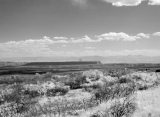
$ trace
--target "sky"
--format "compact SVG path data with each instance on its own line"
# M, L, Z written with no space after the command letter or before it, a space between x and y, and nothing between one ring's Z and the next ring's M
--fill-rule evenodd
M106 56L133 55L156 56L160 56L160 0L0 0L0 57L18 57L53 56Z

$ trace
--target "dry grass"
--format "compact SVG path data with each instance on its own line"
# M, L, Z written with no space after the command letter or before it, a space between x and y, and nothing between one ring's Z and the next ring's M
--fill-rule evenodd
M124 70L116 71L111 71L107 74L104 75L103 72L96 70L91 70L83 72L63 75L64 76L58 75L54 75L51 73L41 75L37 74L33 77L28 80L18 77L6 79L1 78L2 84L6 84L6 93L3 87L3 92L5 92L0 94L1 98L0 103L0 110L4 112L0 117L6 115L6 117L46 117L76 117L74 116L81 117L130 117L135 111L137 106L135 100L131 100L131 98L137 91L139 92L148 91L152 87L159 85L160 81L159 76L155 75L148 75L148 73L130 73ZM44 104L40 103L40 99L44 101ZM17 82L19 84L13 84ZM111 76L107 75L111 74Z

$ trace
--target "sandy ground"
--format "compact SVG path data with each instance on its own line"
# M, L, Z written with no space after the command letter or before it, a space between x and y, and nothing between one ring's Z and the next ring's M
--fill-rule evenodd
M134 117L160 117L160 86L147 90L143 91L138 91L136 95L136 101L138 105L138 109L137 110L133 116Z

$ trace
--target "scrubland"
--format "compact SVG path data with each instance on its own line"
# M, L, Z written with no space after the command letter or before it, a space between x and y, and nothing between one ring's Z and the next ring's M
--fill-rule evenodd
M27 76L16 75L6 76L0 77L0 117L160 117L160 111L160 74L152 72L143 72L124 69L118 70L101 71L96 69L94 70L89 70L81 72L73 73L65 73L57 75L49 72L45 74L37 74L33 76Z

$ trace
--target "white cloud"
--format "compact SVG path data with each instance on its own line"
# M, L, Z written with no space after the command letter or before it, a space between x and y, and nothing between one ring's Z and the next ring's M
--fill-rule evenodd
M46 36L45 36L41 39L31 39L20 41L11 41L4 43L0 43L0 51L3 51L3 53L0 53L1 56L26 56L30 55L28 56L37 55L42 55L46 53L51 52L50 47L49 49L49 45L55 44L58 43L69 43L65 40L57 40L55 41Z
M94 49L94 47L90 47L93 45L88 45L90 43L100 42L104 40L115 41L136 41L136 40L141 38L141 37L145 38L149 38L151 36L148 34L140 33L135 36L131 36L128 34L121 32L119 33L112 32L103 34L96 36L95 35L96 39L92 39L88 36L86 35L82 38L77 39L75 38L62 39L53 40L55 39L50 39L49 37L45 36L41 39L31 39L19 41L11 41L4 43L0 43L0 56L4 56L2 57L9 56L27 56L50 55L72 55L96 55L139 55L149 55L153 56L156 55L160 55L160 50L133 50L114 51L104 50L98 51L93 51ZM62 52L60 47L65 47L69 45L67 44L72 44L74 43L78 43L83 45L83 43L87 43L86 51L67 51L67 54L66 54L66 50ZM151 34L155 36L160 36L160 32L156 32L156 33ZM59 49L58 50L54 49L59 45ZM54 45L55 43L55 48L54 48L53 44Z
M43 39L49 39L49 37L45 36L44 35Z
M155 36L160 36L160 32L156 32L151 35Z
M58 39L62 40L69 39L66 37L54 37L54 39Z
M148 2L148 5L160 5L160 0L100 0L98 1L103 1L109 3L110 3L114 6L120 7L123 6L135 6L139 5L144 1ZM73 4L73 5L86 6L88 1L90 0L71 0Z
M149 0L149 5L160 5L160 0Z
M136 6L140 4L141 4L142 1L146 1L144 0L101 0L109 3L110 3L114 6Z
M118 40L125 41L136 41L136 40L141 38L137 36L129 36L128 34L121 32L120 33L110 32L111 33L107 33L97 36L94 37L98 37L99 40L103 40L116 41L120 41Z
M85 35L84 38L76 39L71 39L71 41L69 42L75 43L88 42L98 42L100 40L94 40L89 37L90 36Z
M137 33L137 36L145 38L150 38L150 34L139 33L138 35Z

